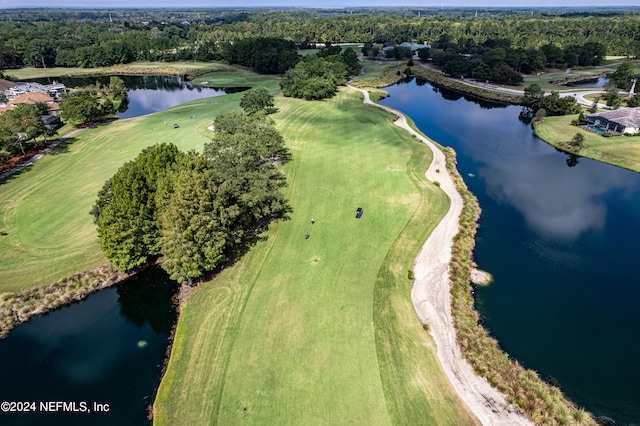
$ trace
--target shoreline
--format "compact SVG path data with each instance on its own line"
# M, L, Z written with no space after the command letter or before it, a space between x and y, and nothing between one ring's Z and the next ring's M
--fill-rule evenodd
M543 381L535 371L523 368L517 361L509 358L479 322L471 287L472 255L480 210L477 200L466 186L456 167L455 151L449 148L439 149L434 142L409 126L406 116L392 108L377 104L370 100L366 91L359 89L363 94L365 103L384 109L397 117L394 123L427 145L434 152L434 158L424 176L445 191L451 201L450 209L425 242L414 263L415 282L411 292L411 298L418 317L428 327L437 347L436 355L455 390L463 401L483 424L496 425L528 425L552 422L586 425L596 424L591 414L576 406L563 395L560 389Z
M92 294L112 286L134 275L137 271L126 273L118 272L110 265L105 265L83 272L49 285L37 287L17 292L8 292L0 294L0 339L6 337L14 327L28 321L35 316L39 316L71 304L82 301Z
M428 146L433 152L434 158L426 173L427 178L433 182L437 181L451 200L451 205L446 215L436 227L423 246L414 264L415 281L411 296L416 312L423 323L429 324L430 332L437 345L437 356L452 385L460 397L482 424L531 425L532 423L523 416L518 409L507 403L504 395L489 385L487 381L476 374L469 363L464 359L456 340L456 332L451 311L449 269L453 240L459 229L458 220L462 211L463 199L457 190L453 178L448 174L444 153L435 146L433 142L409 127L405 116L396 110L372 102L365 90L354 88L364 94L364 103L384 109L398 117L394 124L399 127L406 130Z

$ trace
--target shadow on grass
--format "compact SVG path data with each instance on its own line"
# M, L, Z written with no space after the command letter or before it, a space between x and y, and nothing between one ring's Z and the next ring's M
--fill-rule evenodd
M49 152L48 154L53 155L58 155L67 153L71 150L69 148L71 144L73 144L77 139L74 137L70 137L65 139Z

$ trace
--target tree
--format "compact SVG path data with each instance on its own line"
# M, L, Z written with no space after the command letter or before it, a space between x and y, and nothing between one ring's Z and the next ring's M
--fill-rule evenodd
M335 55L326 58L318 57L312 57L300 62L293 68L287 72L280 82L281 87L285 96L301 98L309 100L321 99L333 96L337 90L338 85L346 84L347 69L345 65L342 61L340 55Z
M61 117L63 121L74 125L78 125L87 122L97 121L115 112L113 102L108 98L102 98L93 92L82 92L76 95L68 97L61 107Z
M149 257L160 254L159 230L155 196L158 181L167 173L167 169L176 162L180 154L175 145L164 143L146 149L134 160L122 166L110 180L105 183L91 212L95 220L102 250L107 257L120 272L130 270L147 262Z
M48 131L40 117L39 107L35 105L24 104L20 104L13 109L0 114L0 140L7 151L15 153L19 149L22 155L26 155L25 149L25 145L35 140L38 136L45 135Z
M627 101L627 106L630 107L634 108L636 107L640 107L640 93L637 93Z
M267 113L271 113L275 112L274 105L274 98L265 87L256 87L246 92L240 102L240 106L248 115L252 115L260 111L263 111Z
M544 98L544 93L542 89L541 89L539 85L534 83L528 86L524 89L524 103L533 107L537 107L540 105L540 101Z
M638 77L636 70L636 64L629 62L624 62L617 67L616 71L609 75L609 83L618 88L624 90L628 90L631 85L631 80Z
M534 120L536 123L540 123L543 122L547 114L546 110L543 108L541 108L536 111Z
M162 268L169 273L171 278L180 282L201 276L204 272L213 270L227 260L226 249L239 242L242 235L242 230L232 227L240 212L229 200L228 187L215 172L207 169L205 159L200 154L191 154L188 158L169 173L160 183L157 194L158 216L161 232L160 243L163 259Z
M573 148L577 150L583 149L584 145L584 135L581 133L576 133L568 144Z
M229 199L239 210L236 226L246 231L258 232L263 230L271 220L285 217L290 208L279 191L285 184L285 177L275 165L290 161L290 154L281 135L277 131L273 122L269 117L247 116L239 112L230 112L218 115L214 121L216 132L212 142L205 145L204 154L210 168L220 174L228 189Z
M593 103L590 107L588 111L588 112L592 113L592 114L597 112L598 108L598 104L600 100L600 98L598 97L594 99Z
M616 87L612 87L606 90L607 101L606 105L609 106L614 109L618 109L621 106L622 102L622 98L617 88Z

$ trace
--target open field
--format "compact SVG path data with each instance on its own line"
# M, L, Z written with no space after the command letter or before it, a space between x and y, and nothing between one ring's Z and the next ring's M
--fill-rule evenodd
M96 231L89 212L103 183L123 164L132 159L145 147L161 142L173 142L182 150L199 149L213 136L207 128L219 112L237 108L242 92L220 97L205 99L149 116L126 120L120 120L92 129L84 130L24 171L0 182L0 233L7 233L0 236L0 292L14 291L52 282L107 263L99 248ZM260 77L261 84L276 90L278 80ZM173 129L171 123L179 123L180 129ZM199 118L191 120L191 114Z
M579 155L635 171L640 173L640 136L626 136L604 137L599 134L571 125L571 121L577 118L577 114L571 116L549 117L535 126L535 132L539 137L551 145L556 146L560 143L570 141L576 133L584 134L584 148L580 151Z
M14 69L6 70L7 75L14 77L20 80L49 77L70 76L121 74L122 75L160 75L197 76L209 72L215 72L233 70L237 68L225 64L214 62L193 62L181 61L179 62L134 62L129 64L117 65L107 67L85 68L39 68L27 67L19 69Z
M391 115L362 104L361 95L343 88L335 99L317 102L278 98L276 120L293 153L293 161L285 167L289 179L288 196L294 209L291 220L277 224L242 260L199 289L182 307L171 360L154 405L155 424L348 424L472 424L476 423L455 395L434 356L433 343L417 319L409 298L410 285L407 275L419 247L447 209L448 199L422 176L432 157L428 149L391 124ZM357 206L365 209L362 219L354 218Z
M396 73L401 72L406 68L406 63L398 61L376 61L366 60L362 64L365 73L355 78L352 84L357 87L384 87L394 83L402 77Z

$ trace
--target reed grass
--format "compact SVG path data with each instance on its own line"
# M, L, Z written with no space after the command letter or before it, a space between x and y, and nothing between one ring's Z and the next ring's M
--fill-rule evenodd
M92 270L83 272L49 285L11 293L3 293L0 297L0 338L5 337L16 325L26 322L33 316L43 314L74 302L81 301L92 293L111 286L131 275L129 274L117 272L112 265L98 267Z
M478 374L486 378L490 384L505 394L508 402L517 405L536 424L585 425L597 424L590 415L582 409L577 407L563 395L560 389L543 381L535 371L526 369L501 350L496 340L491 338L479 322L479 316L475 309L470 284L470 271L473 265L472 254L480 211L477 199L468 189L457 171L455 153L451 148L444 148L448 170L454 178L457 190L461 194L464 203L459 222L460 230L454 239L450 269L452 304L452 313L457 331L457 340L463 354Z

